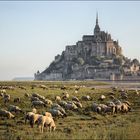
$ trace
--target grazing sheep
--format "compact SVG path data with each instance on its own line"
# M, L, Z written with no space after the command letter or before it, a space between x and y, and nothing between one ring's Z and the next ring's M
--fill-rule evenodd
M25 125L28 119L30 121L32 115L36 113L30 112L28 112L25 116Z
M10 101L10 95L6 94L5 93L3 97L4 103L6 103Z
M47 126L45 127L49 126L49 127L50 133L52 129L54 131L56 128L56 126L53 119L51 117L45 116L41 116L38 120L38 126L40 130L40 132L44 133L43 132L44 126Z
M77 107L82 108L82 104L79 102L73 101L73 102Z
M5 95L2 93L0 93L0 96L3 97Z
M27 93L24 94L25 97L29 97L29 94Z
M18 98L14 98L14 102L17 103L21 102L20 101L20 97L16 97Z
M61 97L60 96L56 96L55 99L56 103L57 102L61 101Z
M33 107L40 106L43 107L41 106L46 107L45 103L41 101L32 101L32 105L31 106Z
M62 117L63 119L64 115L65 114L62 114L59 110L55 109L50 109L49 111L52 115L54 117Z
M29 123L30 121L30 125L33 129L34 124L38 121L38 119L42 116L44 115L36 114L32 114L30 117Z
M2 109L0 109L0 116L10 118L8 119L15 118L15 116L10 112L6 110Z
M71 103L67 103L65 107L67 110L77 110L78 108L73 102Z
M20 112L24 112L20 109L22 108L18 108L20 107L14 105L10 105L8 109L10 112L16 112L14 113Z
M0 90L0 93L6 94L6 90L5 89L1 89L3 90Z
M60 106L65 107L67 103L66 101L60 101L59 104Z
M91 100L91 98L88 94L87 96L82 96L82 100L87 101Z
M65 109L60 106L61 107L55 107L51 109L58 110L63 114L63 117L67 117Z
M31 96L30 98L32 103L32 101L40 101L38 97L35 97Z
M47 86L43 85L38 86L44 90L46 89L47 90L48 89Z
M43 115L48 117L53 118L52 114L49 112L44 112Z
M99 100L103 101L106 97L103 95L101 95L99 99Z
M69 98L69 94L68 93L64 93L64 96L63 94L62 99L66 100L67 99Z
M115 112L115 106L107 106L106 108L105 106L104 113L106 113L110 112L112 114L116 113Z
M35 107L34 109L33 107L32 112L36 114L37 113L37 109Z
M73 99L71 100L78 102L80 102L80 100L76 97L75 96L71 98Z
M131 110L130 106L126 103L122 103L121 109L122 113L126 113Z
M58 107L62 107L60 105L55 103L55 105L54 103L51 107L53 108Z

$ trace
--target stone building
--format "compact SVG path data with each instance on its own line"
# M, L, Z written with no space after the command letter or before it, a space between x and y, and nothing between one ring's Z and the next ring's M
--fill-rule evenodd
M100 30L99 24L98 21L98 15L96 15L96 22L95 27L93 33L93 35L83 35L82 40L75 43L77 44L73 45L67 45L65 49L65 51L63 51L61 55L59 55L55 56L55 60L51 63L49 67L42 72L40 73L36 73L35 76L35 80L67 80L74 79L78 80L89 79L94 79L113 80L118 79L122 80L123 75L125 71L135 71L136 74L139 69L139 65L132 65L132 63L131 62L131 66L127 63L126 58L123 56L121 47L119 45L118 41L114 41L109 33Z

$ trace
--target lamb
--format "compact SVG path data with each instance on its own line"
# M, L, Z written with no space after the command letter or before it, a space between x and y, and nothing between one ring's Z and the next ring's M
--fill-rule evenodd
M53 119L51 117L45 116L41 116L38 120L38 127L40 128L40 132L44 133L43 132L44 126L49 126L49 127L50 133L52 129L54 131L56 128L56 126Z
M37 106L41 106L42 108L42 106L46 107L45 103L41 101L32 101L32 105L30 105L36 107Z
M73 102L71 103L67 103L65 107L67 110L77 110L78 108Z
M2 93L6 94L6 90L5 89L1 89L3 90L0 90L0 93Z
M0 109L0 116L10 118L8 119L15 118L15 116L10 112L6 110L2 109Z

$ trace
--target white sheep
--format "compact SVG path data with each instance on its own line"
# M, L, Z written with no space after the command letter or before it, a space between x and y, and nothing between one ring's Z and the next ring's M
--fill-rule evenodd
M49 112L44 112L43 115L48 117L53 118L52 114Z
M56 102L60 102L61 101L61 97L59 96L55 96L55 100Z
M47 126L45 127L49 126L50 133L52 131L50 130L55 130L56 128L56 126L53 119L51 117L45 116L41 116L38 120L38 126L40 130L40 132L44 133L43 132L44 126Z

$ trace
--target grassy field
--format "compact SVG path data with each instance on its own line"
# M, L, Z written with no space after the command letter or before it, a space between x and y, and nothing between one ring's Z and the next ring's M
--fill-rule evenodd
M15 114L17 118L13 119L7 119L0 116L0 140L6 139L11 140L15 139L19 140L38 139L88 139L117 140L136 139L140 139L140 96L136 95L135 91L128 91L128 100L131 104L132 110L126 114L122 113L114 114L115 115L107 114L98 114L92 111L91 106L93 102L101 103L105 103L110 100L108 94L109 92L113 92L111 88L99 88L93 89L93 87L101 85L102 86L106 85L109 83L96 82L88 81L90 82L82 81L77 81L79 82L73 81L75 82L0 82L0 86L13 86L16 88L13 90L6 90L8 94L10 94L11 98L10 102L5 104L0 96L0 109L7 109L9 105L18 105L25 113L32 110L30 98L25 97L24 94L27 93L31 95L33 93L37 93L44 96L49 99L55 102L55 96L58 95L62 96L62 93L67 91L71 97L67 100L71 100L72 96L78 97L83 106L83 108L76 111L68 111L66 112L68 116L64 118L55 119L56 127L56 131L50 133L45 130L43 134L39 132L39 130L36 125L32 129L29 124L24 124L24 114L20 113L21 114ZM84 101L80 99L84 95L88 95L92 97L92 101ZM50 106L41 108L37 108L39 114L45 111L49 111ZM14 103L13 101L15 97L21 97L21 103ZM98 100L101 94L105 94L106 98L103 102ZM80 86L80 90L75 94L75 85ZM115 97L120 99L120 95L118 91L115 91ZM48 88L44 90L38 87L42 84ZM65 91L60 88L65 85L66 89ZM19 86L23 86L27 89L20 89Z

